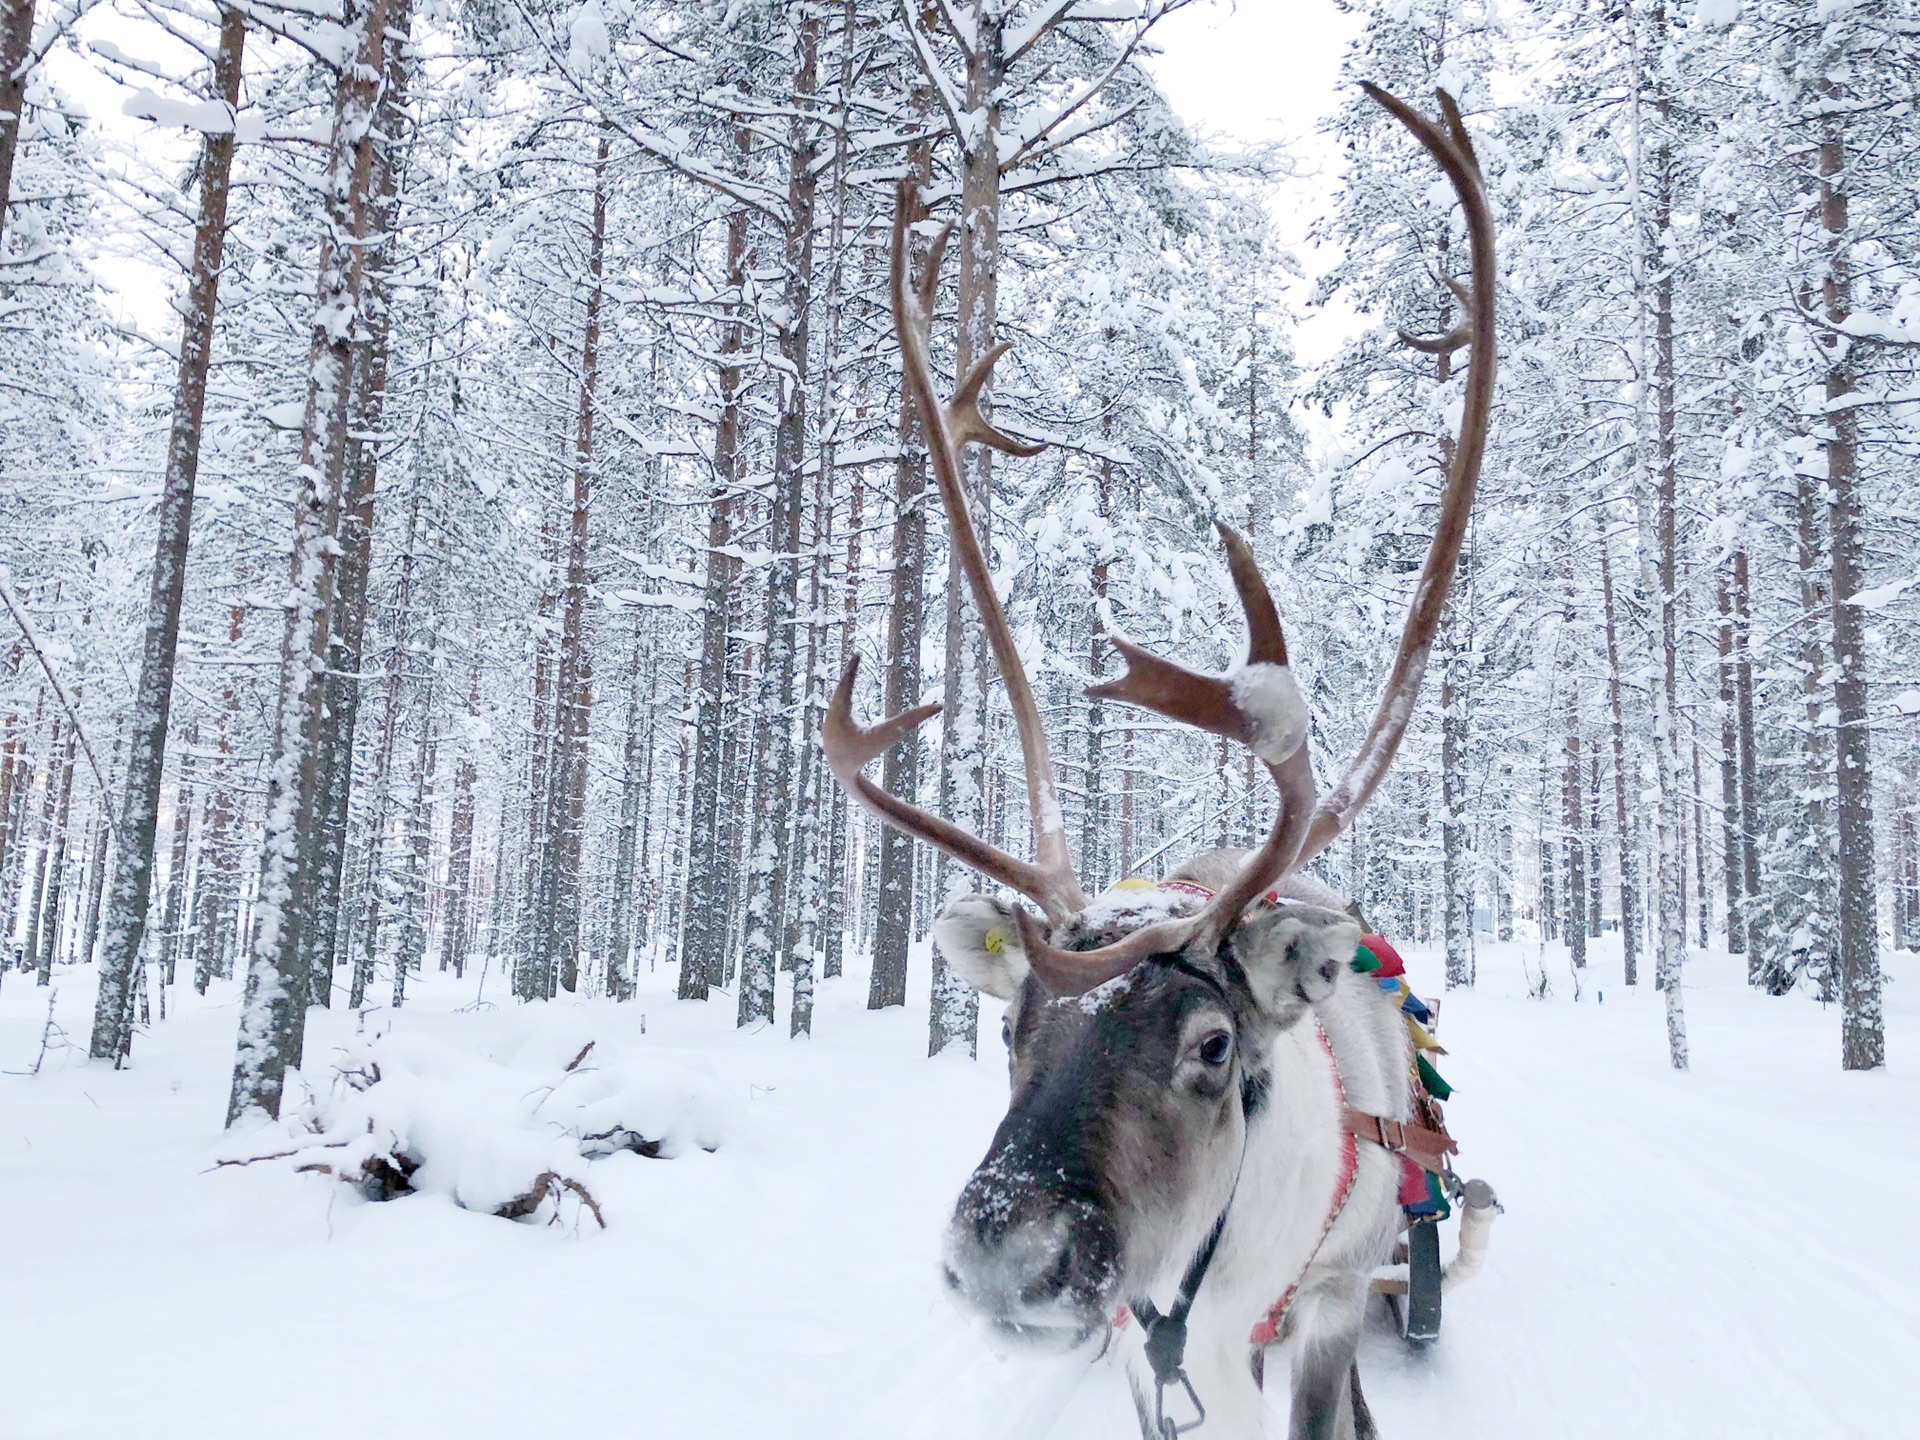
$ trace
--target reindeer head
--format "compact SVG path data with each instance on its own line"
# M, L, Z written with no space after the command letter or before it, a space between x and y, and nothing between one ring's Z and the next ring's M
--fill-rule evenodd
M1116 891L1089 903L1072 868L1040 716L968 513L960 478L962 446L973 440L1019 456L1037 452L990 426L976 402L1005 346L997 344L962 377L950 401L937 398L930 355L931 320L946 230L934 244L920 282L909 277L907 229L914 198L902 187L893 234L892 297L906 387L924 423L938 491L1014 715L1028 782L1035 860L1023 861L872 784L862 767L940 708L926 705L863 729L850 713L858 660L850 661L825 716L822 745L836 778L872 812L1039 905L1044 917L996 898L973 895L951 902L934 927L943 955L978 988L1005 1000L1012 1101L987 1154L961 1194L949 1229L945 1275L954 1294L1012 1338L1073 1344L1104 1325L1119 1297L1149 1293L1177 1277L1231 1197L1249 1118L1271 1100L1266 1062L1272 1038L1328 993L1357 942L1360 927L1339 909L1263 898L1346 829L1385 775L1410 719L1465 534L1490 416L1495 364L1493 229L1477 163L1452 98L1440 92L1444 128L1370 85L1366 92L1404 123L1449 175L1466 215L1473 261L1466 320L1448 336L1411 342L1430 352L1472 345L1462 429L1450 457L1434 534L1389 679L1363 743L1334 788L1318 799L1306 747L1307 709L1291 672L1278 614L1248 546L1224 526L1219 531L1249 630L1249 661L1230 676L1199 675L1114 637L1128 673L1089 691L1244 744L1266 764L1278 790L1277 818L1258 849L1202 857L1208 883L1187 893Z

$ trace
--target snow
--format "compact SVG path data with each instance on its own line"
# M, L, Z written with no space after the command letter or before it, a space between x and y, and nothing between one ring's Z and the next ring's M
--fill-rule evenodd
M55 1044L34 1077L50 994L9 973L0 995L0 1377L7 1440L336 1436L380 1414L427 1438L528 1434L1039 1439L1064 1406L1060 1436L1137 1434L1112 1374L1077 1362L995 1358L942 1298L934 1267L946 1211L1001 1115L1006 1092L993 1003L982 1006L982 1059L925 1059L926 955L907 1009L869 1015L863 973L820 983L813 1041L788 1042L784 1025L738 1033L731 1002L675 1002L670 971L645 975L639 1000L472 1009L477 981L420 976L407 1011L371 1013L313 1012L308 1071L320 1091L335 1059L369 1043L416 1077L438 1076L475 1107L518 1104L592 1038L604 1070L702 1076L729 1119L721 1145L657 1160L626 1152L584 1163L609 1228L572 1211L518 1223L459 1207L440 1190L370 1204L334 1181L271 1164L215 1169L238 1009L234 985L169 997L175 1013L137 1038L133 1069L117 1074ZM1483 1276L1449 1298L1442 1341L1416 1356L1374 1318L1361 1373L1385 1437L1838 1437L1900 1433L1920 1315L1920 1259L1901 1237L1901 1203L1920 1186L1917 957L1890 957L1888 1070L1841 1073L1837 1015L1800 995L1775 1000L1747 990L1740 960L1714 954L1688 962L1692 1072L1668 1069L1657 993L1618 985L1618 940L1607 936L1577 990L1559 947L1548 947L1549 999L1529 1000L1522 966L1540 966L1535 945L1483 946L1478 989L1445 996L1440 1025L1465 1173L1491 1180L1505 1205ZM54 1019L83 1042L93 995L90 970L57 972ZM1440 994L1440 956L1402 944L1420 993Z
M154 121L165 126L194 129L207 134L223 134L234 129L234 114L223 102L207 100L192 102L175 101L158 95L143 86L124 102L123 111L127 116Z
M318 1066L325 1083L286 1108L280 1121L229 1138L227 1163L281 1162L297 1173L325 1173L359 1187L402 1170L413 1192L443 1196L462 1208L490 1215L547 1190L549 1178L590 1196L595 1160L627 1148L668 1160L699 1150L713 1152L742 1128L740 1103L709 1073L658 1055L624 1050L600 1039L579 1015L542 1010L476 1014L445 1038L393 1025L393 1014L373 1015L373 1030L354 1033Z

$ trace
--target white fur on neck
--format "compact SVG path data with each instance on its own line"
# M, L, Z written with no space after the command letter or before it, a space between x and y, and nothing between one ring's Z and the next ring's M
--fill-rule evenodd
M1316 1009L1339 1069L1339 1085L1310 1014L1273 1041L1271 1098L1249 1125L1247 1151L1226 1228L1189 1320L1186 1368L1207 1409L1212 1440L1260 1440L1264 1402L1249 1370L1249 1335L1291 1285L1299 1285L1289 1314L1308 1340L1317 1322L1356 1296L1363 1304L1373 1267L1385 1257L1398 1223L1399 1160L1377 1146L1358 1143L1354 1183L1331 1229L1326 1228L1342 1169L1345 1130L1340 1099L1377 1114L1406 1118L1407 1037L1398 1009L1382 995L1372 977L1343 970L1334 993ZM1153 1389L1137 1323L1115 1338L1135 1388L1150 1399ZM1283 1385L1283 1375L1270 1374L1269 1383Z

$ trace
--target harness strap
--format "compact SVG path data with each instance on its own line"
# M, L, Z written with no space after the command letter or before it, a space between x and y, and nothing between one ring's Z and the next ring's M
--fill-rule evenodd
M1187 1331L1187 1319L1216 1251L1231 1209L1231 1195L1201 1247L1189 1262L1170 1310L1162 1314L1149 1298L1131 1301L1127 1308L1143 1327L1145 1353L1155 1380L1155 1424L1160 1436L1168 1440L1205 1422L1205 1410L1183 1368ZM1189 1424L1179 1425L1165 1414L1164 1393L1169 1386L1183 1387L1198 1416Z
M1433 1129L1418 1121L1404 1122L1369 1114L1348 1106L1344 1108L1344 1124L1350 1134L1378 1145L1411 1161L1427 1171L1445 1174L1447 1157L1459 1152L1457 1144L1443 1129Z

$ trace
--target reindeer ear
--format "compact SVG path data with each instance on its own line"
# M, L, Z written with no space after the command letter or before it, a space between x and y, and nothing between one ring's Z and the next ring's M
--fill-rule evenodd
M1362 932L1356 920L1336 911L1306 904L1258 904L1239 921L1232 940L1233 951L1246 974L1255 1000L1267 1011L1290 1022L1304 1013L1305 1007L1323 1000L1332 993L1341 973L1352 960Z
M951 900L934 922L933 935L942 955L967 981L982 992L1009 1001L1017 995L1028 974L1029 965L1011 907L998 899L973 893Z

